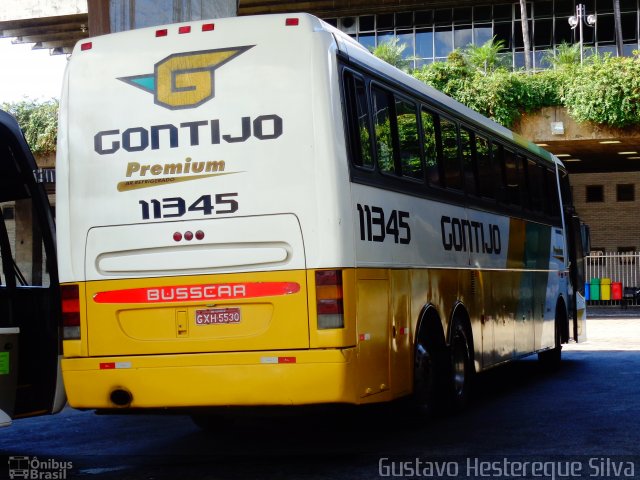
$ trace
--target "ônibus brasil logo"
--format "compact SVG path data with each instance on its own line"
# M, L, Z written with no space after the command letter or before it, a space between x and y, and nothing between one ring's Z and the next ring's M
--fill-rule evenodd
M120 77L119 80L153 94L155 104L171 110L193 108L198 106L214 97L214 74L216 69L253 47L251 45L239 47L178 53L167 56L155 64L153 73L124 77Z

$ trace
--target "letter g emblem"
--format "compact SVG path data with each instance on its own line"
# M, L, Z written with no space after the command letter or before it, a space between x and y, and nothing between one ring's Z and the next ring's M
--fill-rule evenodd
M118 78L128 84L154 94L155 103L170 110L193 108L198 106L214 97L214 73L216 69L253 47L252 45L239 47L172 54L155 64L153 74L131 76Z

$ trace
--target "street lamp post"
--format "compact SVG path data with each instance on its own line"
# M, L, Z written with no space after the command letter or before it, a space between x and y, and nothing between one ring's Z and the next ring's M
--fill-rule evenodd
M581 65L583 61L583 24L592 27L596 24L596 19L595 15L586 15L586 9L583 3L576 6L576 15L569 17L568 21L570 25L573 30L579 27L579 37L580 59Z

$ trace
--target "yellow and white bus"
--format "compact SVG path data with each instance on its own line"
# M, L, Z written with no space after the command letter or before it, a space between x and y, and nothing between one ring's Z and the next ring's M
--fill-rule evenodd
M77 44L67 68L61 105L57 167L57 206L59 273L66 302L63 374L70 405L80 408L129 409L385 402L412 394L426 411L443 401L465 404L472 374L533 353L552 363L560 360L561 344L584 336L584 298L580 293L581 232L572 208L566 170L554 156L379 60L352 39L313 16L302 14L234 18L170 25L96 37Z

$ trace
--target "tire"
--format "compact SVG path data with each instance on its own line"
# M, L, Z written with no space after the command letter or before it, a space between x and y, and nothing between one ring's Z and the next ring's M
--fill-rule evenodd
M444 410L446 395L446 377L447 367L446 352L443 341L438 341L434 335L422 334L416 343L414 361L414 387L413 402L419 418L426 419L431 419Z
M561 338L561 330L566 322L566 313L563 304L561 303L557 305L554 323L555 343L555 347L538 353L538 360L546 371L554 371L560 368L561 364L561 353L562 349Z
M470 336L462 321L455 319L451 330L450 353L450 381L451 403L454 410L457 411L464 409L469 404L472 394L475 372L472 357L472 344Z

